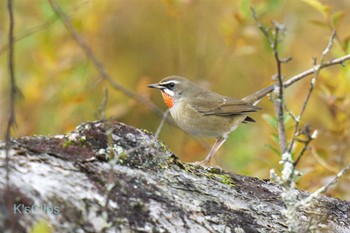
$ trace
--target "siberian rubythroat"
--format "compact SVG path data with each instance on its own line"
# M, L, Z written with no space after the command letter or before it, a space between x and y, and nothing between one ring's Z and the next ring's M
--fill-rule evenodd
M261 109L255 105L265 96L274 89L274 85L269 86L254 93L244 98L240 99L224 96L198 86L184 77L176 76L170 76L165 78L158 83L147 85L151 88L156 88L160 90L165 103L169 107L171 115L180 128L189 133L196 136L216 138L216 142L202 163L209 163L211 159L225 141L230 133L237 128L240 123L253 122L256 121L247 115Z

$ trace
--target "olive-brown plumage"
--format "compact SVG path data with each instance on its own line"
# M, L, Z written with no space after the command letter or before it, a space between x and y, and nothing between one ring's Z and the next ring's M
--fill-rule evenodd
M255 105L259 100L273 90L273 86L270 86L242 99L238 99L221 95L198 86L192 82L185 78L177 76L170 76L165 78L158 83L148 85L148 87L155 88L161 90L163 98L168 107L173 118L180 128L189 133L196 136L217 138L217 141L203 162L210 162L211 158L225 141L230 133L241 123L250 122L255 121L247 115L261 109Z

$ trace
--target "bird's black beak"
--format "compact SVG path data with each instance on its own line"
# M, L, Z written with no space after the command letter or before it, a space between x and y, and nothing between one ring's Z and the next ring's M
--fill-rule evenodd
M153 88L161 89L163 87L161 86L157 83L155 84L150 84L146 87Z

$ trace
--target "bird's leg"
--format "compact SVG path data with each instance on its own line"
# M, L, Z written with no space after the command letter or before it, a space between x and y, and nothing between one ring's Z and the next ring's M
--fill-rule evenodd
M201 163L201 164L205 164L209 163L211 159L218 150L226 140L227 138L227 136L223 136L225 137L218 137L217 140L210 151L207 156Z

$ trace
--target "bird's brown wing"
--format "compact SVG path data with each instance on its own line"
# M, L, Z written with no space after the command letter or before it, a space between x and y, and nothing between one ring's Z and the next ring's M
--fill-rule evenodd
M198 96L194 98L191 104L193 108L197 110L200 113L204 115L228 116L240 115L259 110L260 108L247 103L239 99L236 99L219 95L211 96L209 98L203 98L202 96ZM247 121L254 121L253 119L248 117Z

